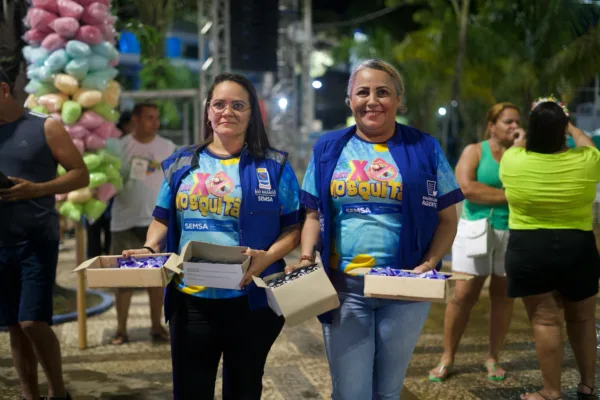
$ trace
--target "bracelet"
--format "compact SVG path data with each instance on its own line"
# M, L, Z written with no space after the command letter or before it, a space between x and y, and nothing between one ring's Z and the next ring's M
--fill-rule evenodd
M152 247L148 246L143 246L142 248L149 250L152 254L156 254L155 250Z
M312 263L316 262L315 261L315 259L314 255L309 256L307 255L302 255L299 261L301 262L305 260L310 261Z

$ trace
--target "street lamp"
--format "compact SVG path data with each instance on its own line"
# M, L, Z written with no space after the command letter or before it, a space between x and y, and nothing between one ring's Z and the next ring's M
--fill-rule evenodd
M441 116L445 116L447 113L447 111L445 107L440 107L438 110L438 114Z
M315 89L320 89L323 85L321 81L319 80L314 80L312 83L312 87Z
M284 111L286 110L288 104L288 100L285 98L283 97L278 100L278 105L281 110Z

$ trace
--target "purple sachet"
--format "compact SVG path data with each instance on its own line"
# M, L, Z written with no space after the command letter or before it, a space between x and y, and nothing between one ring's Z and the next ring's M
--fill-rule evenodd
M368 274L369 275L389 276L418 278L431 279L447 280L451 275L447 275L441 274L434 270L419 274L410 273L410 272L398 269L388 267L383 268L372 268Z
M117 260L118 268L161 268L165 263L169 257L167 256L152 256L150 257L140 257L120 258Z

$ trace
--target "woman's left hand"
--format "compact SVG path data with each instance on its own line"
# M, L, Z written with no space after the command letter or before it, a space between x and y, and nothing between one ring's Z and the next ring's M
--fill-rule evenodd
M270 258L268 252L263 250L256 250L248 248L241 253L251 257L251 264L243 278L240 284L240 289L242 289L253 281L252 278L254 276L258 276L273 262Z
M432 262L428 261L424 261L424 262L413 270L416 273L421 274L419 273L424 273L432 270L436 267L435 266Z

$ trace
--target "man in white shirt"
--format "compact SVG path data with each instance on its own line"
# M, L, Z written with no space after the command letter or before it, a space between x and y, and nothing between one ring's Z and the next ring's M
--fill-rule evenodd
M115 197L111 216L112 254L119 255L124 250L142 248L145 242L147 230L153 218L152 214L163 179L160 163L175 151L174 143L157 135L160 124L158 107L150 102L135 105L132 115L135 130L120 140L122 168L121 172L124 178L124 189ZM118 324L117 331L112 343L118 345L128 341L127 322L132 294L132 289L118 289L116 295L116 305ZM168 333L161 323L163 296L163 288L148 288L152 324L151 335L153 340L168 341Z

